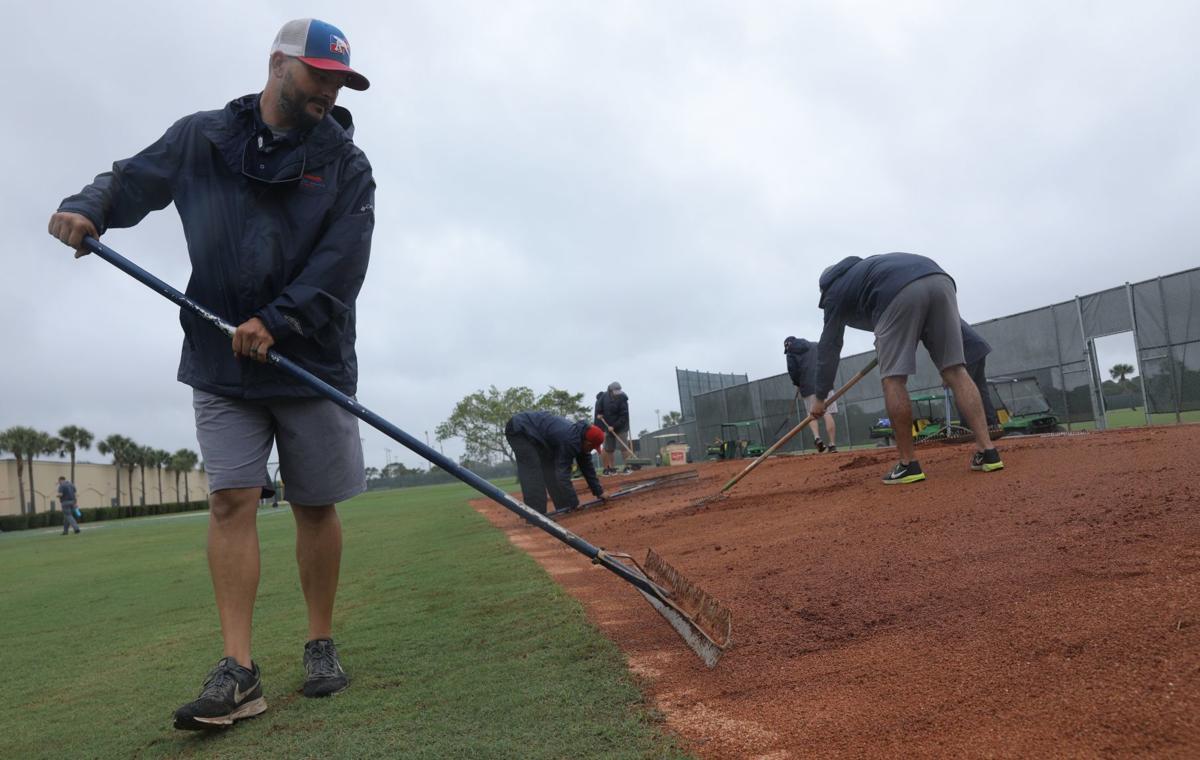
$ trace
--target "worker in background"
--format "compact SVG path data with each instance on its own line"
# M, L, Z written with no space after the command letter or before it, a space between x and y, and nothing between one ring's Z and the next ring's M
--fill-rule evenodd
M784 342L788 373L805 404L806 411L811 415L811 408L816 399L815 390L817 363L817 345L806 340L790 336ZM809 425L818 453L836 452L836 427L834 415L839 411L836 400L826 407L828 414L821 417L825 426L828 443L820 437L817 417L813 417Z
M618 437L628 442L630 419L627 395L623 391L620 383L615 381L608 385L607 390L597 394L595 408L595 425L607 434L600 454L603 465L602 475L612 475L618 473L615 464L615 454L618 444Z

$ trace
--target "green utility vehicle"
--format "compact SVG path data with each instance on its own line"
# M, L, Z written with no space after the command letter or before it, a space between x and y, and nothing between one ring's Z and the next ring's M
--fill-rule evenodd
M763 438L761 427L757 421L743 421L730 423L721 423L721 435L706 447L706 460L722 460L744 458L756 458L766 452L766 446L762 444ZM757 430L758 442L752 441L751 433Z
M1001 424L1007 434L1034 434L1060 431L1058 419L1052 410L1035 377L1020 377L1018 378L988 378L988 385L992 401Z

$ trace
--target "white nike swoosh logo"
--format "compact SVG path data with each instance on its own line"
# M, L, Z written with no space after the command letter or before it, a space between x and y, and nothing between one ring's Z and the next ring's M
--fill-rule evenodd
M243 701L245 697L251 693L258 686L260 681L256 680L256 682L249 687L245 692L241 691L239 686L235 684L234 702L239 704Z

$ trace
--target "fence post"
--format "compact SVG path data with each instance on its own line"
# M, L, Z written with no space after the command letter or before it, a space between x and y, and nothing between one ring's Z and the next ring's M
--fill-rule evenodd
M1091 385L1089 394L1093 408L1093 414L1097 430L1105 430L1107 426L1106 413L1104 407L1102 387L1097 376L1099 371L1094 353L1094 343L1088 339L1082 311L1082 298L1076 295L1075 299L1086 361L1091 381Z
M1139 375L1139 381L1143 398L1144 414L1147 427L1152 425L1151 414L1149 409L1150 399L1146 392L1145 381L1145 374L1142 368L1142 359L1134 302L1133 288L1127 280L1125 286L1131 321L1135 351L1135 358Z
M1056 346L1056 354L1058 359L1058 363L1060 387L1060 392L1062 399L1062 406L1067 418L1067 431L1071 432L1071 412L1068 395L1065 387L1066 383L1065 371L1063 363L1060 333L1057 323L1057 318L1054 305L1049 306L1050 317L1053 327Z
M1166 340L1166 351L1171 390L1174 401L1174 410L1177 424L1181 423L1181 381L1177 376L1172 343L1169 330L1169 318L1166 307L1166 299L1161 276L1157 276L1157 280L1163 319L1164 336Z

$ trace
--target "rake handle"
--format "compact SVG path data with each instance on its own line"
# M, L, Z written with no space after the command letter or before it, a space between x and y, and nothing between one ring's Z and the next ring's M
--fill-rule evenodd
M766 459L779 448L790 440L815 418L810 413L779 440L746 467L723 486L719 493L725 493ZM850 388L869 373L878 364L878 357L874 358L841 387L826 399L827 404L837 400Z
M616 432L602 415L597 415L597 418L603 422L605 426L613 435L621 445L629 454L632 457L636 457L635 453L623 440L620 435L616 433Z
M597 547L508 495L503 490L423 443L273 349L269 349L267 360L320 394L428 461L441 468L505 508L608 569L646 594L661 598L662 590ZM93 253L186 310L209 322L231 337L236 329L217 315L92 237L84 237L83 244Z

